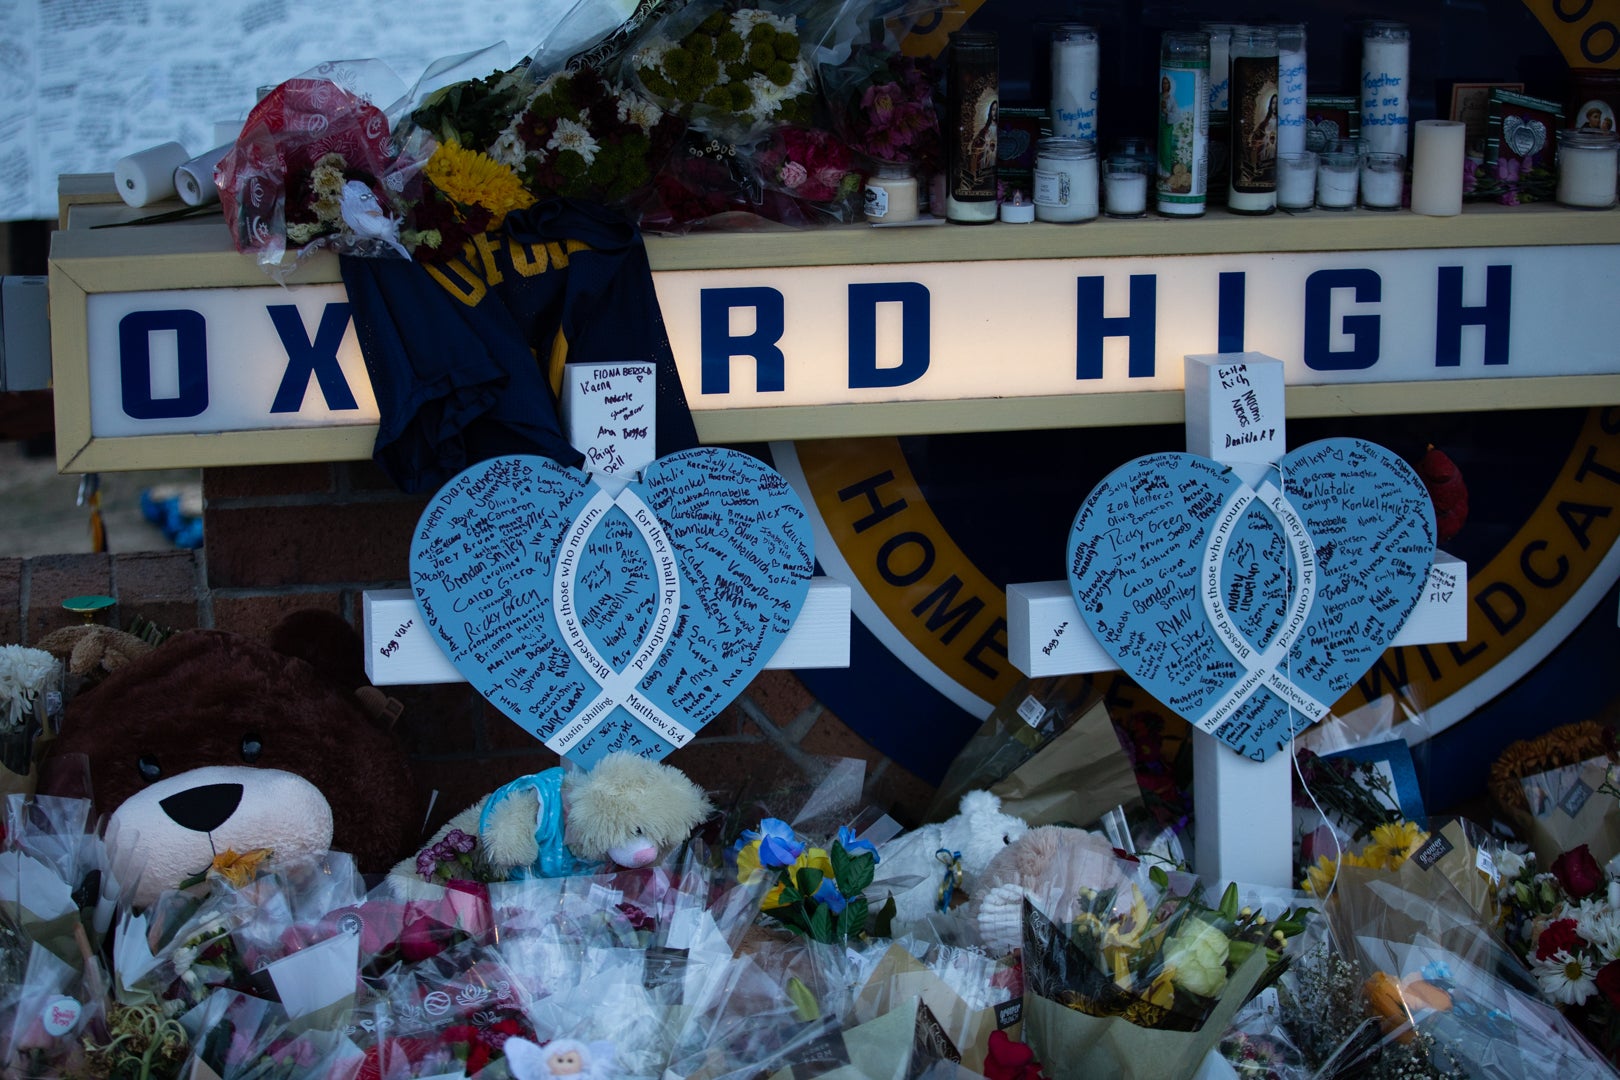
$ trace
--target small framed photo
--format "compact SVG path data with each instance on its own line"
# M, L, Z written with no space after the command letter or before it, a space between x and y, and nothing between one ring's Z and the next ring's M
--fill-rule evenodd
M1521 94L1525 85L1521 82L1459 82L1452 85L1449 120L1464 122L1466 135L1466 144L1470 151L1483 152L1487 133L1491 90L1498 89Z
M1564 124L1562 104L1493 86L1489 92L1487 128L1485 142L1485 160L1492 164L1515 158L1523 169L1550 165L1556 153L1556 133Z
M1339 140L1360 138L1360 99L1356 96L1308 95L1306 102L1305 131L1306 149L1315 152L1330 151Z

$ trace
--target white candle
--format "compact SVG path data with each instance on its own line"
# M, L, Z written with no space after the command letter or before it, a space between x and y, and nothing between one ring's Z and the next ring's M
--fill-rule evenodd
M1148 183L1147 164L1138 160L1109 159L1104 176L1104 210L1111 217L1135 217L1146 213Z
M1227 23L1202 23L1199 28L1209 35L1210 74L1209 85L1209 108L1212 115L1228 113L1229 107L1229 58L1230 36L1234 25Z
M1094 144L1089 141L1051 137L1039 140L1034 179L1035 219L1047 222L1076 222L1094 219L1099 212L1098 169Z
M1356 203L1358 187L1358 160L1357 155L1337 152L1327 152L1319 155L1317 178L1317 206L1324 209L1341 210L1351 209Z
M1277 26L1279 65L1279 107L1277 141L1278 154L1295 154L1305 151L1307 78L1306 29L1303 24Z
M879 167L876 174L867 180L864 195L864 213L868 221L875 223L897 223L913 221L919 216L919 183L908 167L901 165L884 165Z
M1403 155L1384 153L1370 153L1363 156L1361 166L1361 198L1364 209L1393 210L1400 208L1404 181L1404 159Z
M1617 138L1612 132L1567 130L1558 132L1558 177L1556 200L1563 205L1586 208L1608 208L1616 203Z
M1466 126L1460 121L1429 119L1415 124L1411 208L1416 213L1432 216L1453 216L1461 213L1463 171L1466 148Z
M1371 152L1406 153L1409 123L1409 66L1410 36L1408 28L1401 23L1373 22L1364 31L1360 90L1361 96L1361 134L1365 149Z
M1317 155L1309 150L1296 153L1278 155L1278 179L1276 197L1278 207L1291 210L1310 209L1315 198L1317 183Z
M1064 24L1054 28L1051 53L1052 102L1050 106L1053 135L1060 137L1097 139L1098 101L1099 42L1096 30L1087 26Z

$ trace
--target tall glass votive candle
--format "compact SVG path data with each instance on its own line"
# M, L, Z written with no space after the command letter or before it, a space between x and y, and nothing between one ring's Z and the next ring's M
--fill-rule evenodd
M1617 136L1612 132L1584 130L1560 130L1558 134L1558 177L1555 200L1562 205L1582 208L1605 209L1616 204Z
M1119 218L1139 217L1145 214L1147 207L1151 162L1134 156L1116 154L1108 159L1103 171L1103 211L1107 216Z
M1292 154L1305 152L1306 144L1307 53L1306 42L1306 28L1304 24L1286 24L1276 26L1279 62L1279 103L1277 149L1279 154Z
M1049 103L1053 136L1096 140L1098 136L1098 78L1100 49L1097 31L1093 27L1063 22L1052 29L1051 60L1052 97Z
M1091 140L1049 137L1038 140L1034 182L1035 219L1046 222L1080 222L1095 219L1099 212L1099 173L1094 144Z
M1278 208L1295 212L1309 210L1313 205L1316 197L1318 162L1318 155L1310 150L1297 153L1280 154L1278 158L1276 195Z
M1270 214L1276 206L1276 173L1279 127L1279 66L1277 36L1272 27L1240 26L1232 28L1230 43L1231 55L1230 105L1231 109L1228 206L1234 213Z
M974 224L997 221L998 175L999 59L998 39L994 33L958 31L950 34L947 69L947 105L944 131L947 185L944 216L953 223Z
M1361 202L1364 209L1385 211L1398 210L1401 206L1404 182L1404 155L1391 153L1371 152L1361 156Z
M1462 187L1466 149L1466 127L1461 121L1425 119L1414 125L1411 208L1416 213L1431 216L1454 216L1460 214L1462 206Z
M1361 104L1360 131L1367 151L1406 154L1409 131L1409 84L1410 30L1404 23L1373 21L1364 28L1360 92Z
M1359 182L1359 159L1358 154L1334 150L1318 153L1316 204L1319 209L1341 211L1352 209L1356 206Z
M1166 31L1161 37L1159 92L1159 114L1156 170L1156 205L1159 213L1173 216L1198 216L1206 212L1209 162L1209 35L1203 32Z

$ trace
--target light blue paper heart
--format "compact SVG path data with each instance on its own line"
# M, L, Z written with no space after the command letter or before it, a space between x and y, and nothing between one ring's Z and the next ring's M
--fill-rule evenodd
M814 563L806 511L784 478L764 464L738 451L705 446L659 459L615 498L579 471L538 456L502 456L465 469L441 489L424 511L413 537L410 569L414 595L427 625L455 666L481 694L548 746L588 767L605 754L623 750L658 760L688 740L742 691L773 654L803 605Z
M1114 471L1094 489L1075 517L1067 548L1069 584L1080 613L1110 656L1147 691L1198 727L1250 758L1263 760L1324 714L1380 656L1421 596L1433 558L1435 529L1432 502L1418 476L1391 451L1361 440L1337 437L1303 446L1282 457L1255 492L1225 465L1192 454L1164 453L1139 458Z

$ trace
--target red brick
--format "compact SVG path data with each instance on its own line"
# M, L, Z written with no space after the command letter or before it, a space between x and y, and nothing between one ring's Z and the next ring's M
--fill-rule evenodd
M115 555L113 571L119 606L119 625L126 627L138 616L165 627L176 629L194 628L199 625L199 593L197 555L190 551L172 551L122 554Z
M24 560L17 557L0 557L0 644L20 644L24 619L21 607L21 580Z
M817 700L791 670L768 670L760 673L745 690L746 696L768 719L781 728L788 728L808 709L818 704Z
M203 470L204 496L210 502L218 499L271 497L278 496L331 493L335 490L332 466L328 463L297 463L276 465L207 468Z
M212 587L268 587L297 584L400 582L408 577L409 540L426 500L396 502L226 509L209 508L205 513L209 582Z
M759 815L749 811L767 800L771 793L803 787L803 772L780 748L767 741L705 739L700 736L686 746L672 752L664 761L683 772L707 792L717 807L756 821Z
M334 591L330 592L242 595L222 595L216 592L213 598L213 626L218 629L227 630L261 641L268 641L270 630L290 613L301 609L314 608L342 614L342 594Z
M884 759L882 753L868 743L859 735L830 712L822 712L809 731L799 742L799 747L806 752L818 756L840 758L855 758L864 760L871 766Z
M63 609L60 602L71 597L86 595L112 595L111 556L103 554L70 554L39 556L29 560L29 603L24 632L27 641L37 641L52 630L81 621L80 617Z

